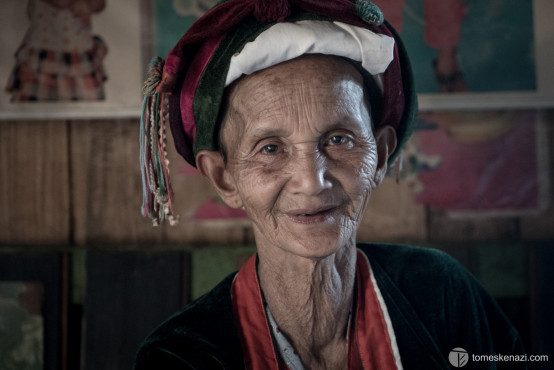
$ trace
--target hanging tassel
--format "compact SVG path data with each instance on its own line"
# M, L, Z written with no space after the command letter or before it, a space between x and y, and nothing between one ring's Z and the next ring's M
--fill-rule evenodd
M179 218L174 216L172 206L173 193L169 177L169 163L166 150L166 133L165 124L168 119L168 106L166 94L159 92L157 88L161 82L164 60L158 57L151 61L143 90L144 99L142 108L140 134L140 158L143 187L143 203L141 208L143 216L148 217L152 220L153 226L157 226L166 219L169 221L170 225L175 225Z

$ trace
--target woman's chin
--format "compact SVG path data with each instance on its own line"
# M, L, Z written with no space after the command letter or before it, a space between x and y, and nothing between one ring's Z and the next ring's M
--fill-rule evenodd
M274 234L269 230L264 231L255 229L256 242L258 249L266 247L273 249L276 253L285 252L294 256L312 259L320 259L325 258L337 252L346 245L355 244L355 227L354 223L342 222L339 218L315 222L305 222L288 219L281 219L281 223L278 228L280 232Z
M311 259L324 259L338 252L342 248L348 245L348 240L343 240L335 235L325 237L327 236L320 234L316 235L299 237L289 241L289 243L282 243L280 247L283 250L296 256Z

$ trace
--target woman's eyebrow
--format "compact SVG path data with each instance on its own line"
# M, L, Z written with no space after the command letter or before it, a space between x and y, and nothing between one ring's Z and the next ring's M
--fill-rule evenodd
M250 137L257 140L269 137L279 137L288 135L289 131L284 128L280 127L273 127L268 124L264 125L258 126L252 129Z
M367 123L360 119L347 116L342 116L329 125L327 125L323 131L326 132L343 129L348 130L355 132L359 132L367 128L371 128L371 119Z
M340 129L348 129L352 130L356 129L360 127L359 123L347 117L342 117L341 119L336 121L332 124L326 127L326 131L328 131Z
M290 128L274 127L271 123L263 124L258 123L256 127L252 128L248 137L243 136L243 139L247 139L249 141L256 141L264 138L273 137L282 137L290 135ZM335 120L330 124L322 126L318 132L323 133L340 129L345 129L353 131L358 131L363 128L357 120L344 116L339 119Z

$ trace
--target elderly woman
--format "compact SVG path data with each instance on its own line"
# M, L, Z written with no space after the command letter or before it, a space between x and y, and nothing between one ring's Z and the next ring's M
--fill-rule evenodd
M412 130L416 109L411 73L399 38L382 20L380 10L368 2L298 0L265 2L232 0L219 5L193 25L169 55L162 74L159 61L153 64L146 91L143 126L143 176L148 190L143 211L157 222L165 218L173 220L164 152L164 123L169 119L178 151L205 175L228 206L244 209L252 221L257 251L241 269L156 329L144 342L136 359L136 369L306 369L443 369L468 363L468 354L510 354L522 351L519 336L491 298L464 269L444 254L422 248L372 244L356 244L356 233L372 189L379 185Z

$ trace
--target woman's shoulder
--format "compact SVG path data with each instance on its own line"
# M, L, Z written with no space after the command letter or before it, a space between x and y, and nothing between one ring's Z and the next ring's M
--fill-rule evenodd
M475 297L486 294L477 279L457 260L445 252L432 248L403 245L385 244L359 244L358 248L367 255L376 278L381 284L390 284L408 298L415 300L427 295L432 298L442 294L459 294L463 292L470 296ZM442 303L437 301L439 309Z
M422 273L439 277L444 274L451 276L453 274L460 274L465 275L467 272L463 266L455 259L447 253L434 248L405 245L387 244L376 244L360 243L357 247L367 255L369 260L378 264L390 275L394 276L400 273L404 275L408 272L415 274L420 274Z
M138 352L135 366L136 370L164 368L170 369L177 368L193 368L199 364L213 363L216 368L234 358L239 341L237 328L234 319L230 292L233 279L235 274L231 274L209 292L191 303L156 328L143 342Z
M505 353L503 354L524 353L518 334L494 300L485 290L473 275L455 259L446 253L432 248L385 244L361 244L357 247L368 256L377 284L382 294L396 331L398 343L404 360L419 359L422 352L414 351L414 343L411 338L423 338L421 343L435 352L444 354L459 346L471 353L482 354ZM413 335L414 329L419 334Z

